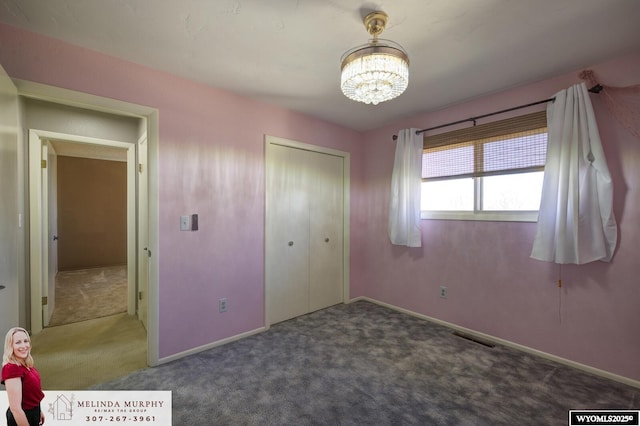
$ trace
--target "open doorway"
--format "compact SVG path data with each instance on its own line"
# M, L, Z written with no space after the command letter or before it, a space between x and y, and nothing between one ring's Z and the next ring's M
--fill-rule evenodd
M157 266L152 262L151 253L156 253L157 233L148 231L157 227L157 208L154 203L157 198L157 183L151 174L155 170L157 135L157 111L148 108L115 101L73 92L27 82L17 82L18 88L29 94L22 99L24 113L23 128L28 129L27 153L29 181L41 182L45 175L40 167L40 162L58 154L62 157L88 158L87 151L104 155L105 151L119 151L119 161L126 165L127 183L126 207L127 221L127 242L126 277L133 285L127 284L127 311L124 315L129 318L136 318L144 325L143 329L146 336L142 342L147 365L157 365L157 323L154 319L157 312ZM48 247L59 242L63 237L54 226L50 234L46 228L49 222L45 217L29 221L30 231L35 227L37 232L31 232L29 241L30 251L29 265L31 278L27 296L30 302L27 314L31 319L32 332L47 335L55 327L44 329L41 321L39 329L36 321L46 317L49 303L55 310L55 289L51 293L52 297L48 300L49 286L41 283L50 275L49 257L40 250L32 250L39 245ZM106 136L116 138L120 141L96 138L105 136L105 128L114 121L122 121L122 117L134 122L135 136L122 136L122 130L116 130ZM87 132L91 119L84 117L74 123L63 115L74 109L83 111L84 115L100 115L102 119L95 127L100 131L95 133ZM27 188L30 207L42 213L51 209L44 208L45 194ZM38 119L34 119L34 103L41 110L46 109ZM43 151L40 158L31 159L31 153ZM82 348L82 354L89 354L90 349ZM95 351L104 353L104 348L100 347ZM77 97L83 100L79 106ZM146 155L152 156L149 163ZM40 269L34 272L33 265ZM152 286L148 285L149 280L153 280ZM103 344L105 340L93 342ZM128 338L119 341L132 341ZM67 148L74 148L73 153ZM40 285L35 283L40 278Z
M106 151L101 149L99 155L91 147L92 157L86 157L90 151L68 141L48 141L56 157L48 161L55 170L55 179L50 179L49 210L50 233L52 237L49 258L55 270L55 289L49 299L49 319L44 321L44 326L59 326L127 312L128 304L127 224L127 154L125 149L115 148Z
M139 275L138 270L150 267L146 253L147 243L140 238L148 233L139 231L148 225L147 219L139 215L141 204L147 204L147 186L140 188L141 176L147 173L145 149L137 149L147 141L147 123L145 118L126 118L42 101L27 100L25 108L29 150L29 197L31 322L34 346L45 385L50 388L69 389L84 388L149 365L146 310L140 310L138 294L148 297L146 274ZM73 280L59 283L60 274L72 274ZM117 130L123 121L129 123L128 131ZM82 123L82 131L77 130L73 123ZM103 138L117 136L124 133L120 140ZM71 284L71 288L61 289L60 284ZM60 123L63 116L67 123ZM113 354L106 360L105 354Z
M137 216L138 205L145 203L148 197L146 191L137 191L142 171L139 165L147 162L138 156L138 141L147 141L146 126L138 124L138 119L112 117L112 115L40 101L26 100L25 105L29 135L29 228L31 327L33 333L38 333L48 324L55 310L55 280L58 270L59 221L68 224L64 237L71 259L66 259L62 269L86 269L98 266L126 265L127 312L132 316L139 314L136 294L147 294L147 282L138 276L140 262L148 268L148 259L140 254L139 246L148 246L138 236L147 234L138 231L147 226L147 219ZM34 128L33 126L74 131L78 123L82 123L83 135ZM106 245L114 246L105 240L115 240L116 252L107 256ZM58 188L58 162L64 166L61 181L65 186ZM105 217L114 215L123 216L118 221L98 220L99 215ZM102 136L121 136L121 140L91 137L86 133L92 133ZM71 193L66 197L59 215L59 194ZM108 198L106 205L117 199L117 206L107 208L101 197ZM85 304L99 300L84 300ZM79 300L82 294L75 294Z
M133 164L128 170L129 175L140 173L140 193L148 197L142 201L129 199L128 210L138 202L137 222L147 224L138 228L139 233L137 245L131 249L135 254L140 266L135 274L142 277L141 281L147 282L148 287L127 300L143 300L138 305L143 312L139 313L141 319L145 320L147 365L154 366L159 365L158 290L158 262L156 261L158 249L158 181L157 177L159 125L159 114L157 109L145 106L24 80L13 80L20 100L18 129L48 128L54 131L63 131L55 126L64 122L55 113L46 115L47 125L34 125L26 115L24 103L27 99L49 102L61 107L75 107L90 111L104 112L114 117L137 117L147 133L145 138L140 138L137 142L137 148L143 151L146 162L137 164L133 161L129 161L132 151L128 150L128 164ZM30 247L38 237L33 235L29 215L30 204L41 202L42 198L33 199L27 183L34 177L30 174L39 168L39 164L32 164L28 154L30 147L29 139L31 131L26 134L24 146L20 143L19 158L24 160L24 175L18 174L20 195L25 214L19 214L29 228L21 235L20 242L24 247ZM39 328L31 321L35 315L41 317L40 300L43 288L33 284L43 275L43 269L34 273L30 269L33 264L43 264L42 259L34 259L29 249L21 264L27 273L27 278L21 281L26 284L21 296L26 302L25 310L19 314L25 316L33 334L42 332L42 323ZM79 134L85 127L85 122L81 120L73 134ZM41 239L34 244L42 244ZM39 237L43 237L41 228ZM40 252L35 256L43 256Z

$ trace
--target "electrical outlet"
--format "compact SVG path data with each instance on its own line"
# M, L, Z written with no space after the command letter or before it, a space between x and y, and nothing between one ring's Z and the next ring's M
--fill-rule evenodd
M227 300L226 298L221 298L223 299L219 299L219 312L221 312L222 313L227 311L228 307Z
M441 286L440 289L440 298L446 299L447 297L447 287L443 286Z

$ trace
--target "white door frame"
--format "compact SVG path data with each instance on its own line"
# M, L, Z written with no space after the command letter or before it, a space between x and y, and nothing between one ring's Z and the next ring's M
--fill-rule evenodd
M306 150L308 151L332 155L343 158L343 198L343 298L342 303L347 303L350 299L350 185L350 153L329 148L304 143L273 136L265 135L265 186L268 181L267 176L272 160L272 146L276 145ZM268 298L267 293L269 286L267 274L267 264L268 260L267 245L267 234L269 231L265 229L264 252L265 250L264 274L265 278L264 297L264 314L265 330L270 328L268 311L269 307L267 303ZM268 199L268 192L270 188L265 187L265 226L266 228L266 216L269 210Z
M149 366L159 366L159 304L158 227L159 220L158 183L158 151L159 129L159 111L154 108L56 87L23 80L16 79L12 81L18 89L18 95L60 104L125 116L144 118L147 123L148 164L148 198L149 202L148 226L149 234L148 249L152 256L149 260L148 305L147 351L147 362Z
M149 250L149 231L148 226L139 226L137 230L137 257L138 255L137 270L138 283L137 294L133 295L137 298L137 311L138 319L142 322L145 329L148 329L148 296L149 274L149 259L152 254ZM130 214L137 215L138 223L144 224L148 223L149 210L148 195L148 174L147 135L145 134L137 141L138 154L137 159L138 167L134 168L137 170L137 186L138 190L137 199L132 201L137 202L137 208Z

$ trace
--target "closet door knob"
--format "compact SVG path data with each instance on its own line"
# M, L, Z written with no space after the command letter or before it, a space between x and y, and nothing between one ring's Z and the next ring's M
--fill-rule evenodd
M325 243L326 241L327 243L330 241L329 237L326 237L325 239Z
M289 246L293 246L294 244L294 242L293 241L289 241L288 244Z

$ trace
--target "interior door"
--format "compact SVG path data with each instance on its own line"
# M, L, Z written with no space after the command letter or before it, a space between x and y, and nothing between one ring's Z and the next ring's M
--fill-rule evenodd
M43 327L46 308L43 297L48 293L48 236L47 201L46 195L48 182L46 168L46 146L38 134L30 129L29 134L29 205L30 209L29 236L31 308L31 333L39 333Z
M138 305L137 314L144 327L148 330L148 295L149 259L152 254L149 250L148 215L148 182L147 139L146 136L138 142L138 183L137 190L138 198L137 202L138 206L138 239L137 243L138 251Z
M17 90L9 77L0 65L0 131L0 193L2 197L0 204L0 330L4 333L10 328L19 325L18 255L18 232L21 225L19 217L18 200L18 155L19 115Z
M345 297L345 199L347 166L348 162L338 151L317 152L312 146L276 138L268 137L266 142L266 200L265 243L265 283L266 323L269 325L342 302Z
M310 235L309 310L313 311L325 308L342 302L343 298L343 191L343 158L328 154L318 153L309 153L308 169L312 177L310 191L313 195L310 200Z
M305 172L306 164L305 151L278 145L271 145L267 175L268 194L267 199L266 248L266 278L268 285L266 297L267 303L268 323L271 324L308 313L309 236L308 232L309 220L309 195L307 191L308 179Z
M52 258L51 248L50 246L53 241L53 236L51 228L51 211L53 204L52 196L53 196L50 186L50 179L55 161L53 153L49 146L48 142L43 141L41 145L41 157L44 161L41 173L42 209L41 214L42 232L41 236L42 254L42 304L42 323L43 327L49 326L49 321L52 311L51 307L55 299L55 266L51 264Z
M49 231L49 208L52 203L52 196L49 192L49 181L51 165L48 144L35 132L29 131L29 177L30 217L30 279L31 301L31 331L38 334L43 327L48 325L51 313L49 302L55 296L55 275L53 271L56 266L50 264L49 247L53 244L53 237ZM49 286L51 278L54 280L51 284L51 295Z
M49 141L48 145L47 166L48 184L48 209L47 207L48 215L48 291L47 295L48 299L46 315L47 320L45 325L47 326L55 308L55 280L58 270L58 220L57 212L58 208L57 199L57 156Z

